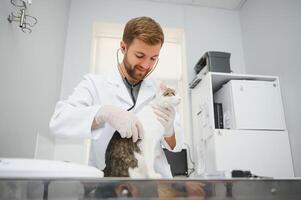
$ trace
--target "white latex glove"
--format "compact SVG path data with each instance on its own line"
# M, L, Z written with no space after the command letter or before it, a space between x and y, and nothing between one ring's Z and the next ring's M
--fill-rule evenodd
M174 107L170 106L163 107L159 106L157 106L153 105L154 112L156 115L158 120L163 126L165 130L164 135L164 137L169 137L173 135L174 133L174 127L175 111Z
M101 125L105 123L106 122L110 124L115 130L119 132L122 138L130 138L132 137L133 142L136 142L138 139L143 138L144 131L141 123L136 116L132 113L112 105L105 105L100 108L95 117L95 122L96 120L97 125Z

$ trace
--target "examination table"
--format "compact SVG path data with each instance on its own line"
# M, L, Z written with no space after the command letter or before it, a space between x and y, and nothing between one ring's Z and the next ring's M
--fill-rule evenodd
M265 200L277 199L282 200L301 200L301 179L227 179L176 178L174 179L155 179L151 180L123 178L102 178L103 174L95 168L57 161L56 164L51 161L28 160L12 159L0 159L0 199L20 199L24 200L29 199L62 199L66 200L71 199L89 199L93 200L100 199L210 199L215 200L222 199ZM35 169L25 166L30 163L34 163ZM46 168L41 166L42 164L48 166L48 171L42 171ZM40 167L35 166L40 164Z

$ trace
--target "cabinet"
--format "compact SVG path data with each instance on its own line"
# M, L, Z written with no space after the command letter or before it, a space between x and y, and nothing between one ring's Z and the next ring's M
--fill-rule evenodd
M197 76L191 84L192 115L193 135L193 144L196 174L198 176L203 176L207 177L212 176L224 176L233 170L249 170L255 175L267 177L294 177L292 160L288 133L286 128L278 76L263 76L240 74L208 72ZM279 98L273 97L270 101L276 105L277 109L268 109L268 113L260 113L264 107L259 108L257 112L253 110L260 102L253 100L250 106L244 105L245 109L242 111L245 116L257 114L263 119L259 120L259 127L277 127L275 128L259 128L252 124L255 120L250 117L251 122L246 126L242 126L234 129L216 129L214 121L214 94L224 85L231 80L237 80L262 81L273 84L279 92ZM235 104L243 102L243 96L236 100ZM274 126L272 121L274 118L279 121L274 121ZM266 102L268 107L269 101Z

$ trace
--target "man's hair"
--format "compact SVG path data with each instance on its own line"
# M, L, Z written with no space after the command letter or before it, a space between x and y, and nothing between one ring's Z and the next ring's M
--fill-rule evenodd
M144 17L138 17L134 18L127 22L127 23L124 29L123 36L123 40L127 46L130 46L134 39L136 38L143 41L144 42L149 45L154 45L159 44L163 45L164 41L164 36L163 31L160 25L153 19L152 18L143 16Z

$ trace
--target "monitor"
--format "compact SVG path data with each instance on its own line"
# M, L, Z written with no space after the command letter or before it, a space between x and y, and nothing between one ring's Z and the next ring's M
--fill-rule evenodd
M168 163L170 164L171 170L173 176L188 176L187 156L187 151L186 149L182 149L182 151L178 152L172 152L164 148L163 150L167 158Z

